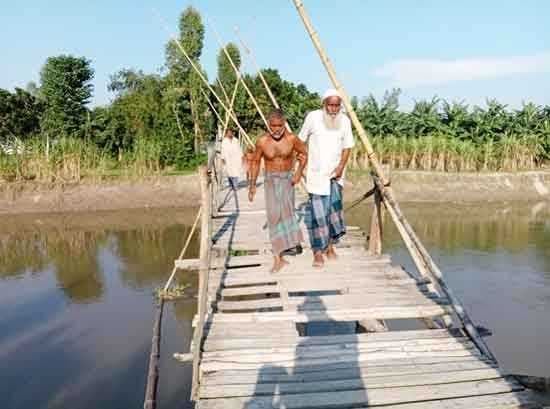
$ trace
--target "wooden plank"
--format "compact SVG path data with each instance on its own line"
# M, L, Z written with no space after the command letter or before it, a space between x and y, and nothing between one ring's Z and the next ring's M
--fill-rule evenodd
M263 322L276 321L310 322L321 321L355 321L367 318L380 319L393 319L416 318L436 316L442 315L450 313L448 306L438 305L430 305L428 306L411 306L395 307L391 306L343 310L334 311L329 313L325 311L317 312L318 311L306 312L277 312L225 314L223 313L209 315L208 321L229 322L254 322L259 323Z
M366 343L373 346L393 344L393 345L408 344L412 345L419 344L426 344L462 340L468 340L464 337L455 337L450 335L446 332L440 332L438 336L423 338L422 337L397 339L387 338L374 338L370 336L374 333L353 334L322 336L301 337L297 335L293 337L285 337L281 335L273 335L268 338L243 337L237 338L224 337L217 340L213 338L207 340L205 344L205 351L228 350L246 350L245 353L259 349L270 348L293 348L298 345L303 348L308 347L335 345L343 345L350 347L355 344Z
M385 333L371 333L313 336L299 336L294 324L288 322L280 321L271 326L266 324L260 326L253 324L217 324L210 327L208 335L213 341L217 334L224 336L230 332L237 336L235 342L245 342L250 339L250 343L257 343L259 349L263 345L272 346L273 344L278 345L294 345L298 339L302 345L327 345L343 343L351 343L364 341L369 342L414 341L428 339L463 338L461 331L448 331L447 329L429 330L424 329L420 330L390 331ZM288 329L294 335L290 337L286 337L276 331L283 331ZM263 338L254 337L249 333L255 330L263 335Z
M221 276L242 277L253 277L261 275L278 278L313 278L318 278L325 279L333 277L354 277L379 276L389 278L411 278L410 274L398 267L394 267L389 264L369 263L365 265L356 265L340 266L336 264L327 264L325 268L321 269L314 269L309 262L305 265L294 263L289 259L290 264L278 273L270 273L267 266L258 266L246 268L238 268L215 272L213 277Z
M469 397L462 398L462 397L450 399L425 401L405 404L391 405L384 406L384 409L470 409L474 408L479 409L496 409L542 409L541 404L537 402L536 397L530 392L523 391L519 392L503 393L486 395ZM363 409L370 406L363 406L357 409Z
M345 391L361 389L367 389L369 393L373 389L445 384L458 382L477 381L502 378L502 374L495 368L453 372L446 372L444 377L439 374L405 375L399 375L380 377L361 376L359 372L352 379L309 382L275 383L224 384L222 388L218 385L202 385L200 391L200 397L208 399L219 398L277 395L322 392Z
M446 384L414 386L395 388L368 389L360 389L332 392L289 394L279 395L278 404L286 408L329 408L364 405L368 407L393 404L410 403L429 400L458 398L510 392L523 390L518 384L508 379L496 379L468 382L461 382ZM273 396L256 396L254 397L240 397L225 399L206 399L199 402L199 409L231 409L240 408L255 409L272 407Z
M411 278L391 279L373 279L367 276L361 277L348 277L344 276L340 277L337 276L314 279L315 278L302 277L278 278L274 275L259 275L255 277L241 277L229 276L220 278L220 284L226 287L230 287L250 285L260 285L282 281L288 290L292 292L322 291L331 290L371 287L388 288L403 285L407 286L416 285L417 281Z
M350 359L346 356L339 359L331 359L305 360L296 365L289 363L282 363L276 366L262 365L246 365L249 367L234 368L230 367L218 368L202 368L203 374L210 373L242 373L261 372L262 375L281 374L281 368L285 369L288 374L312 374L320 372L328 372L340 370L346 370L365 367L370 371L382 372L387 370L389 374L402 373L394 371L399 371L404 368L417 367L429 365L466 363L479 362L490 364L496 367L497 365L489 361L478 354L474 353L472 355L458 356L448 356L440 354L409 357L392 357L385 359L369 359L366 357L360 357L360 359Z
M339 368L328 370L321 368L317 370L296 372L290 369L266 371L261 368L257 370L220 371L204 373L203 378L203 385L212 385L251 384L272 383L293 383L327 381L347 379L351 379L359 375L374 378L378 377L385 378L389 376L404 375L414 375L423 376L427 374L436 374L444 380L447 372L478 370L496 368L495 364L477 360L468 361L404 365L375 366L370 363L350 363L347 368Z
M393 307L400 306L411 306L449 305L446 300L434 297L430 298L426 295L413 293L399 296L395 295L378 294L370 297L366 297L360 294L347 295L313 296L307 296L289 297L286 304L287 310L292 311L326 311L330 314L333 311L340 309L361 308L384 307L390 303ZM231 301L220 301L215 304L220 311L232 311L255 310L281 307L283 304L283 298L261 298L263 299Z
M453 352L466 352L457 356L469 355L474 348L473 344L469 341L450 341L444 342L442 341L437 343L412 345L406 344L397 345L393 344L379 345L371 345L368 343L361 343L349 345L335 345L310 347L280 348L239 350L236 357L235 350L206 352L203 357L203 362L269 363L284 361L299 361L305 359L311 359L337 357L341 355L352 355L359 356L365 354L369 354L374 358L378 355L390 355L394 353L416 353L427 354L433 352L440 352L444 351Z
M255 285L243 287L238 287L220 288L220 295L225 299L233 297L270 294L277 293L278 286L275 283L270 285ZM391 287L383 286L385 295L390 296L396 295L417 294L425 294L425 291L420 287L415 284L410 285L392 286ZM357 287L343 286L334 288L333 285L331 289L335 291L338 291L342 294L360 294L364 295L379 294L381 293L381 285L371 287L367 286ZM304 286L301 289L308 292L315 291L315 286L308 288ZM300 292L299 287L291 286L290 291L295 293Z
M475 357L479 358L479 352L474 349L452 349L454 350L432 351L392 351L381 353L370 352L366 353L362 353L356 351L348 354L342 353L321 357L304 358L298 363L294 356L285 359L273 360L269 361L264 357L257 358L261 362L250 362L223 360L207 360L202 362L201 367L203 371L207 371L257 369L267 366L276 366L280 367L291 368L297 365L312 366L318 367L326 365L355 362L358 366L360 362L377 361L377 360L384 361L408 358L424 358L429 359L444 358L452 360L461 357Z

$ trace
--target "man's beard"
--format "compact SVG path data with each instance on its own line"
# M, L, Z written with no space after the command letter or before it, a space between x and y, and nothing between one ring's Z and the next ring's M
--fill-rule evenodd
M285 130L284 128L277 132L270 132L271 137L276 141L280 141L284 136L285 134Z
M323 121L326 128L330 130L336 130L340 129L342 120L342 113L340 112L334 115L329 114L326 109L323 109Z

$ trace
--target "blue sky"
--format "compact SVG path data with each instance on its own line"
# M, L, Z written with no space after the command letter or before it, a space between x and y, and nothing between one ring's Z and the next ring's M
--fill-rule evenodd
M463 100L471 104L483 104L486 98L493 97L515 109L524 101L550 105L550 2L543 0L506 1L484 0L455 2L436 0L397 1L347 0L337 2L305 0L305 4L342 81L350 94L364 96L372 93L379 98L387 88L400 87L403 91L401 101L404 108L410 107L415 99L430 98L435 95L451 100ZM0 87L10 89L16 86L24 87L29 80L38 81L40 68L48 56L69 53L91 59L96 72L94 105L108 103L112 97L106 88L110 75L123 68L134 68L157 73L164 64L164 46L170 35L156 13L162 16L171 31L175 31L178 15L190 3L211 20L226 41L235 40L233 27L237 25L261 66L278 68L284 78L304 83L311 89L321 92L329 85L329 80L295 10L291 0L237 0L231 1L211 0L191 1L101 0L92 1L72 0L28 0L3 4L0 19L0 56ZM207 29L202 62L211 79L215 77L216 54L219 49L214 35Z

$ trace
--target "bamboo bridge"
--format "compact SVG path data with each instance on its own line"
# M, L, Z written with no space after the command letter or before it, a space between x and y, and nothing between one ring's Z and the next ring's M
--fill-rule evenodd
M457 408L542 408L533 392L525 388L517 377L505 375L463 307L445 283L441 273L403 217L397 204L389 200L384 192L389 188L374 178L372 194L374 204L370 232L364 232L353 226L348 226L348 233L338 246L339 259L319 269L311 266L312 254L306 243L303 254L288 258L291 264L278 273L269 273L272 260L267 230L261 180L255 203L248 203L246 187L238 190L237 202L223 182L218 159L213 155L209 167L200 168L202 193L201 242L198 311L194 321L195 330L192 351L194 374L192 395L198 409L275 408L361 408L381 406L398 409ZM382 211L387 211L399 230L419 271L412 273L393 263L390 256L382 253ZM403 319L417 323L414 329L396 330L393 323ZM180 260L175 263L178 268L197 268L197 260ZM300 216L305 195L297 195L296 208Z
M291 264L278 273L268 272L272 262L267 228L262 183L258 184L257 198L253 204L248 203L246 188L233 195L224 184L223 172L216 146L209 149L208 165L199 169L202 197L200 216L201 230L200 259L182 261L191 234L164 289L168 289L178 269L199 269L198 311L193 323L195 330L190 354L177 354L180 360L193 363L192 397L198 409L331 408L362 408L382 406L390 409L473 408L543 408L534 390L549 390L549 379L505 374L483 339L487 331L475 325L464 307L446 283L442 273L403 214L394 196L392 188L345 91L341 85L300 0L292 0L298 12L363 146L372 171L372 188L364 197L371 196L374 202L370 228L368 233L349 225L347 234L337 247L339 258L320 269L311 267L312 254L306 243L303 253L289 259ZM268 129L265 116L227 52L237 78L231 99L220 82L225 98L225 104L196 66L181 43L174 37L175 44L226 114L225 121L209 101L211 109L226 130L229 118L236 124L244 142L254 145L232 109L237 88L242 84ZM417 270L410 272L392 262L391 257L383 252L383 211L387 213L400 235ZM145 409L155 409L163 299L161 299L154 328L145 403ZM297 196L296 208L306 238L307 232L303 220L303 205L307 197ZM273 105L279 106L263 77L258 71ZM408 326L397 325L404 320Z

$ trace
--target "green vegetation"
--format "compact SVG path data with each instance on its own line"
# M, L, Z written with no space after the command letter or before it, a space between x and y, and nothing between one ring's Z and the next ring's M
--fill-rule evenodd
M486 109L478 106L471 108L462 103L451 103L435 98L430 101L417 101L410 112L400 111L398 101L400 90L393 90L385 94L380 104L371 96L359 102L355 98L354 103L359 118L372 138L374 148L384 162L390 164L392 168L446 171L510 171L534 169L543 165L544 161L550 159L550 106L540 107L530 103L526 104L519 110L513 111L507 110L506 106L493 100L488 100ZM362 149L358 149L353 152L352 163L353 168L366 168L366 158Z
M0 89L0 181L20 181L75 182L82 179L121 176L137 177L177 173L193 169L205 160L205 146L221 126L206 100L207 89L185 59L174 40L165 46L165 66L160 74L150 74L134 69L124 69L112 75L108 88L115 96L111 104L90 109L88 104L93 94L92 80L94 73L91 61L83 57L64 55L47 58L41 71L40 84L29 84L25 90L17 88L12 92ZM353 101L360 118L382 160L395 168L452 171L520 170L537 168L550 158L550 106L542 107L529 103L514 112L496 101L488 101L486 107L469 107L462 103L451 103L437 99L416 102L410 113L399 110L399 90L391 90L378 102L373 96ZM291 128L298 131L307 112L320 106L320 97L302 85L283 80L276 69L268 68L262 72L286 114ZM205 31L200 14L189 6L180 17L178 39L199 69ZM240 86L235 97L234 107L241 124L253 138L265 130L262 121L244 88ZM217 79L212 81L212 86L227 106L236 82L234 71L224 52L219 50ZM272 105L258 75L244 74L243 78L265 113ZM351 157L351 167L364 170L367 160L359 142ZM225 47L238 68L242 61L238 46L229 42ZM227 115L223 108L212 96L211 101L222 118Z

